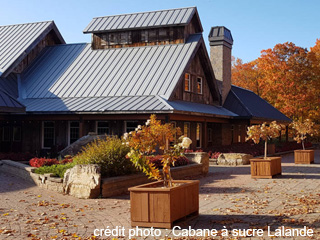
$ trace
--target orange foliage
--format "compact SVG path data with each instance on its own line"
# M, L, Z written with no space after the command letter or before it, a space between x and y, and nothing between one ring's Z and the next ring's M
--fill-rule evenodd
M320 90L319 86L320 68L320 41L318 40L315 46L309 51L290 42L282 44L278 44L272 49L263 50L260 57L254 61L247 63L243 63L239 59L233 64L232 75L232 80L234 84L251 90L259 95L290 118L294 119L309 118L315 121L319 116L319 96Z

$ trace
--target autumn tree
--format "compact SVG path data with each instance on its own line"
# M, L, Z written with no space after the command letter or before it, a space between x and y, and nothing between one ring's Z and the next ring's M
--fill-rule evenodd
M307 49L299 47L290 42L282 44L278 44L272 49L263 50L259 58L249 63L242 63L239 59L233 66L233 83L238 86L250 89L259 95L290 118L295 119L304 119L309 118L314 120L319 117L319 82L315 76L320 74L315 72L316 67L314 63L319 63L320 57L320 43L314 48L314 52L311 56Z

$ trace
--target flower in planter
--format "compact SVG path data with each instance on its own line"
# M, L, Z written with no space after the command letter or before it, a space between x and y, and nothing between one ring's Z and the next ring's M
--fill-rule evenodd
M248 128L247 132L248 138L247 136L246 141L251 140L256 144L259 144L260 140L261 139L265 141L264 158L267 158L267 141L273 138L279 137L281 129L281 125L277 124L276 121L272 121L268 126L266 122L260 125L253 125L249 127Z
M131 150L127 155L137 168L142 171L150 178L158 180L163 179L165 187L172 187L172 179L170 171L170 166L173 165L178 158L183 155L184 149L188 148L192 142L189 138L182 136L178 139L178 142L173 145L169 145L175 141L175 136L180 136L182 131L178 128L174 128L171 124L162 124L160 120L157 120L155 115L151 115L151 116L144 126L138 126L135 131L131 132L131 134L124 136ZM150 162L150 156L156 155L161 153L162 157L161 163L162 165L163 176L161 178L159 170L151 160Z
M307 135L312 136L318 133L317 129L316 129L317 127L314 122L313 122L309 119L307 119L303 121L295 121L289 125L295 130L295 135L294 140L298 143L302 143L303 150L305 150L305 147L304 142L307 137Z

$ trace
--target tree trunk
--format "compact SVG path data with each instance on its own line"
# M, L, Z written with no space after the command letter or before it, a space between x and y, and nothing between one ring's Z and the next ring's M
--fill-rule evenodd
M264 155L264 159L268 158L267 157L267 139L265 142L265 148Z
M303 150L305 150L304 141L305 140L302 140L302 144Z

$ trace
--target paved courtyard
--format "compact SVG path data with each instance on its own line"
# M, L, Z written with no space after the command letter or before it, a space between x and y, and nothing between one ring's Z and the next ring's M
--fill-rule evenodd
M284 239L281 237L271 236L276 234L278 227L284 231L306 227L314 232L312 239L320 239L320 151L316 150L314 165L294 165L293 160L293 154L284 155L282 162L282 176L272 179L261 179L255 180L250 178L250 166L227 167L217 166L211 166L208 176L201 178L200 193L200 216L178 222L179 226L183 229L210 229L216 229L219 235L225 234L227 228L229 236L224 239L243 239L231 235L232 231L244 234L243 230L252 229L263 229L263 236L249 237L245 239ZM39 188L18 178L0 172L0 239L93 239L94 229L110 229L115 231L117 227L125 229L125 236L118 239L128 239L128 232L130 228L130 204L128 195L114 198L83 200ZM181 234L186 231L175 231L162 229L160 237L149 236L147 239L165 239L166 235L170 238L178 238L177 234ZM288 237L285 239L304 239L304 237ZM134 239L145 239L143 236L135 236ZM218 236L207 239L219 239L224 237ZM146 231L145 234L150 233L150 229L141 229ZM107 237L99 238L95 239L107 239ZM250 230L247 235L253 234ZM187 239L199 239L191 237ZM268 227L270 232L268 237Z

